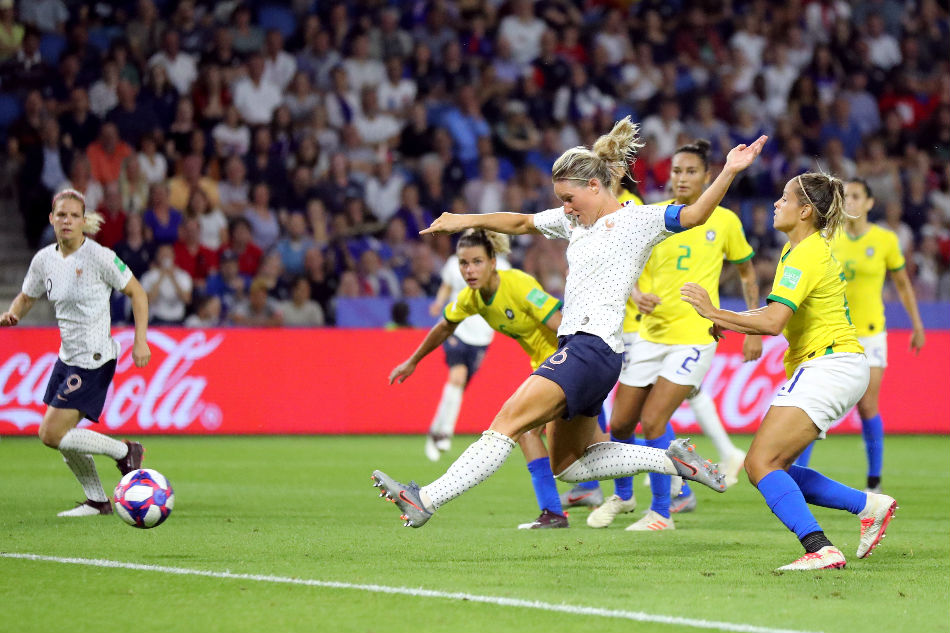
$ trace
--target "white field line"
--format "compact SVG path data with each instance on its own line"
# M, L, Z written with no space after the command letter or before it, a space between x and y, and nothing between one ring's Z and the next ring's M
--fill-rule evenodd
M96 567L134 570L178 575L298 585L337 589L350 589L369 592L473 602L553 612L629 620L744 633L810 633L805 631L775 628L744 624L653 614L635 611L608 609L578 605L558 604L497 596L471 594L460 592L447 592L418 588L339 582L256 574L247 574L142 564L100 559L48 556L24 553L0 552L0 558L17 559Z

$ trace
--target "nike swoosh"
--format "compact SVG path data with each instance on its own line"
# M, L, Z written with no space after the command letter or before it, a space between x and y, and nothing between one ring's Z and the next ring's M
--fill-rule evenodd
M671 459L676 461L677 462L690 469L692 472L691 474L695 476L697 474L698 470L693 466L684 462L676 457L671 457Z
M551 370L553 371L554 369L546 365L543 365L538 368L540 369L546 369Z
M590 496L594 494L593 492L589 492L578 496L574 496L570 494L568 495L567 499L569 503L575 503Z
M398 496L401 500L405 502L422 512L425 511L421 508L405 495L405 491L401 490Z

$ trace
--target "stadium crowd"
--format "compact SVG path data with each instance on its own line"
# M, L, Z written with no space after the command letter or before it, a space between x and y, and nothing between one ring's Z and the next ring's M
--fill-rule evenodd
M155 323L206 326L225 324L265 326L333 324L336 297L434 297L442 263L454 251L450 237L417 234L442 212L539 211L556 205L549 179L552 162L569 146L588 144L628 113L640 122L645 145L632 170L645 202L664 200L674 148L700 137L712 142L715 162L733 145L770 135L763 157L738 181L725 205L739 213L763 280L771 280L782 241L772 227L772 203L789 177L815 170L868 181L877 202L870 218L897 232L920 301L950 300L950 19L946 1L740 0L727 1L469 0L248 3L181 0L106 1L0 0L0 128L7 164L16 170L17 194L31 248L53 240L47 218L53 193L72 186L107 219L96 240L116 251L146 287ZM510 259L556 295L562 295L567 265L559 242L521 236ZM120 296L114 304L116 321L131 318ZM724 294L738 294L738 279L725 279Z

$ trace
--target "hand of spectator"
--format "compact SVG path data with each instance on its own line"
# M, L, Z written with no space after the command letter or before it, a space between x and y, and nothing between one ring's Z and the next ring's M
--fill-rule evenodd
M723 169L732 171L736 173L740 172L748 167L761 152L764 145L768 137L763 135L750 145L741 144L733 148L728 154L726 158L726 163Z

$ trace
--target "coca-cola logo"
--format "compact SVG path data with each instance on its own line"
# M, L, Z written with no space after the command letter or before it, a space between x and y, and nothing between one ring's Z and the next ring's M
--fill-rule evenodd
M172 431L185 429L197 422L211 432L222 424L222 409L215 403L206 402L203 397L208 380L199 372L191 373L200 360L208 356L223 342L225 335L219 332L209 338L204 331L190 331L179 341L161 331L149 330L148 341L153 357L147 370L136 370L132 358L133 330L124 330L114 334L122 349L118 358L115 378L111 384L100 420L110 430L118 429L133 419L140 431ZM32 425L39 425L42 419L43 399L48 381L57 357L56 353L43 353L34 360L26 352L17 352L5 360L0 359L0 423L12 424L22 431Z

